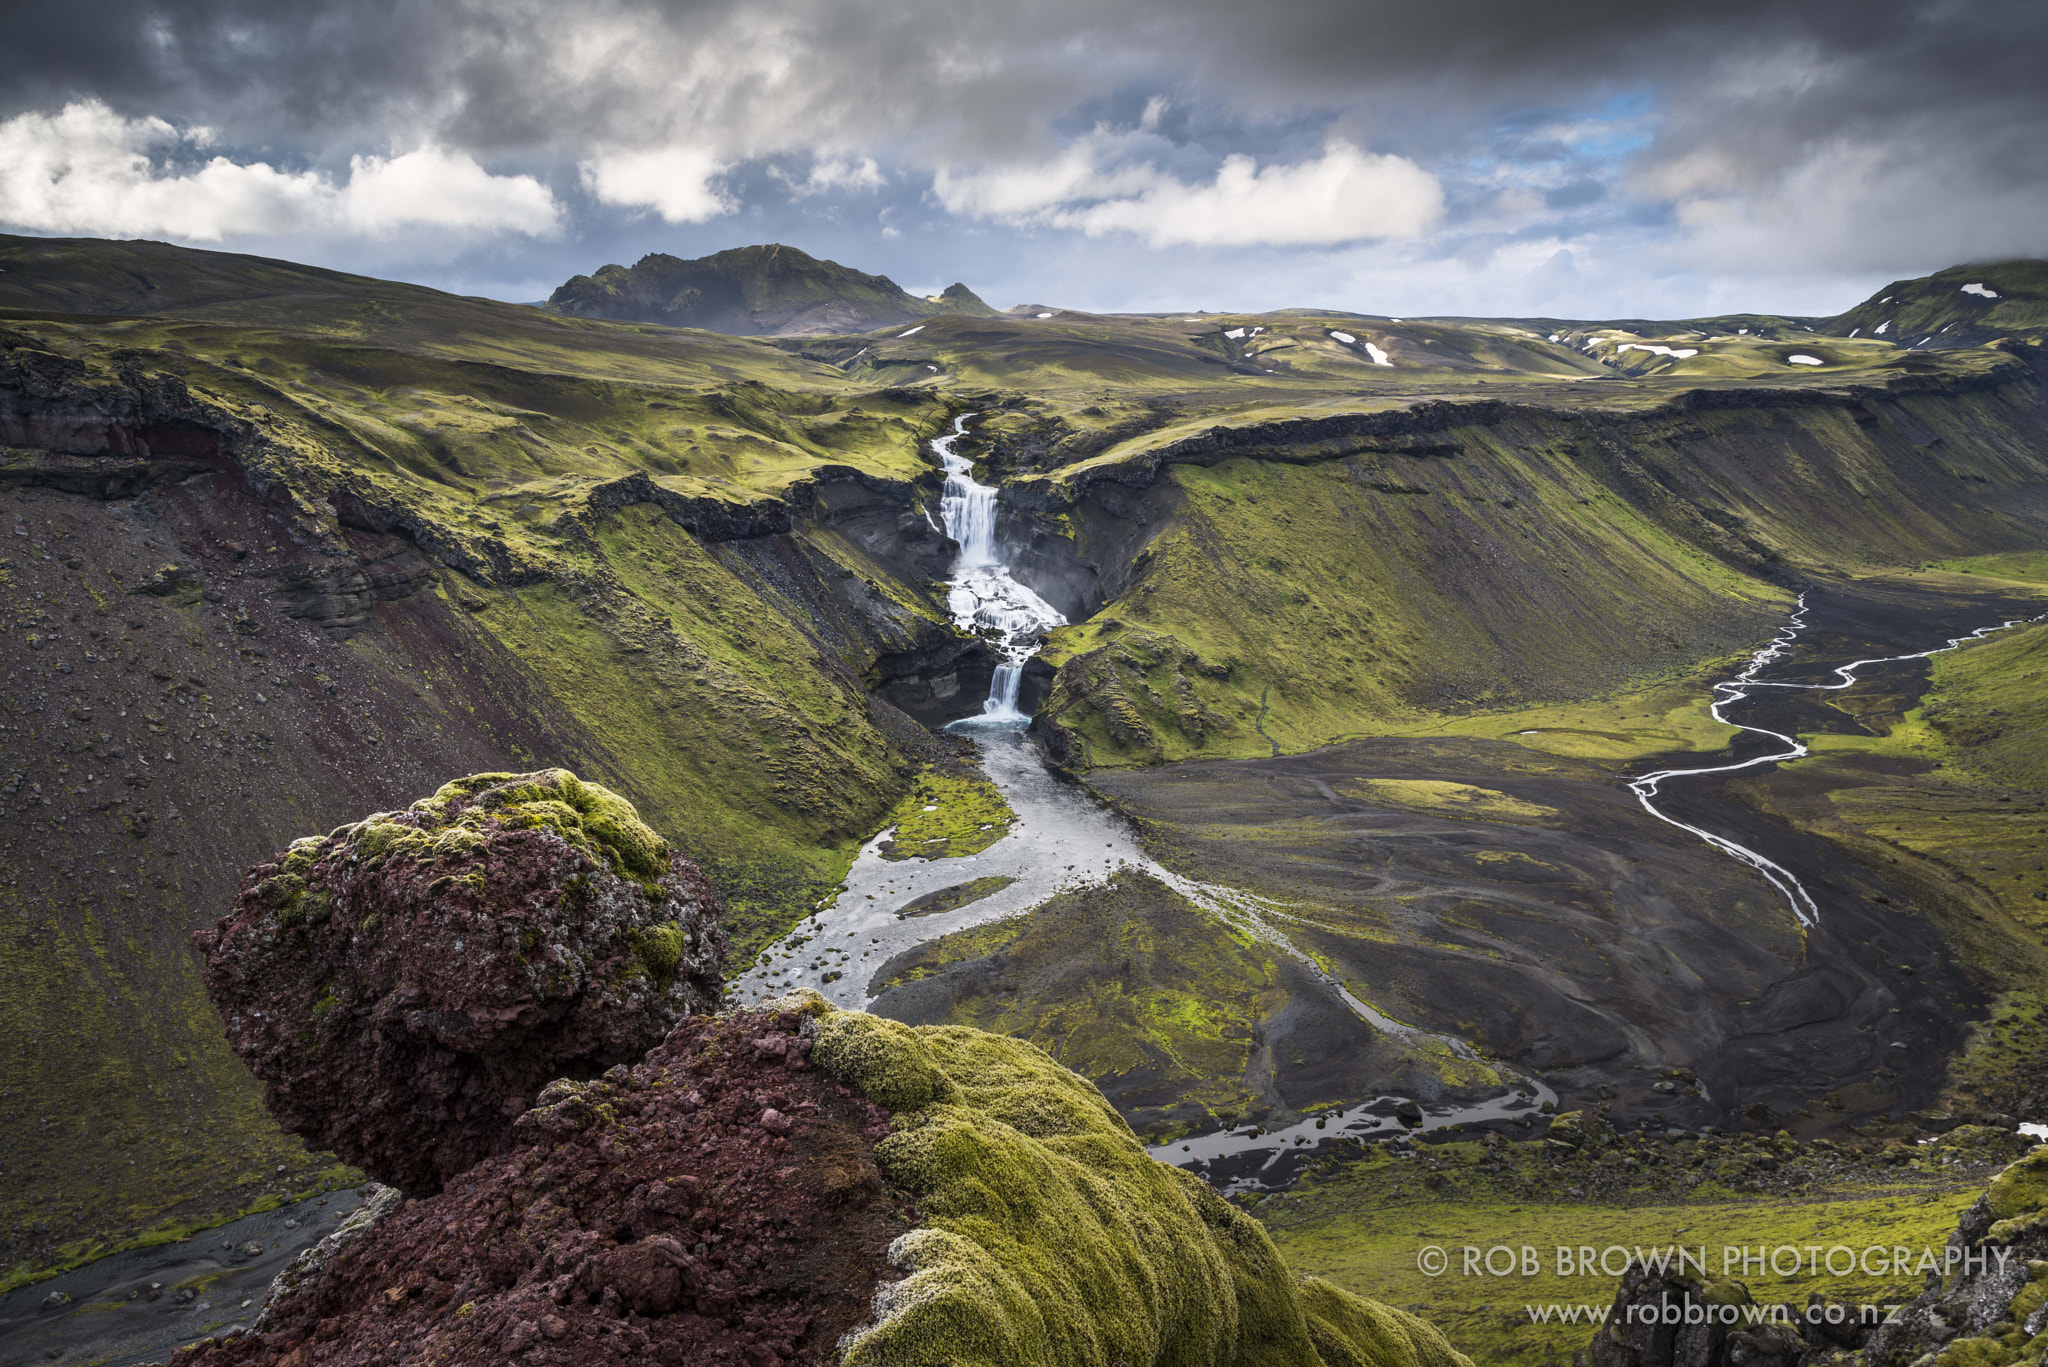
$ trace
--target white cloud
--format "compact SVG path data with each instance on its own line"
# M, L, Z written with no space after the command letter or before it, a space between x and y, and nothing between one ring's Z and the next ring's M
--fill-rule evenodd
M584 187L603 203L652 211L668 222L682 224L697 223L733 212L739 205L714 183L730 168L706 149L684 145L673 145L649 149L606 152L581 164Z
M1117 156L1134 149L1132 137L1098 130L1046 163L964 176L939 173L934 194L949 211L967 216L1074 229L1093 237L1127 232L1154 246L1327 245L1361 240L1414 238L1431 229L1443 216L1444 197L1437 178L1404 157L1367 153L1342 140L1332 140L1317 157L1292 164L1259 165L1249 154L1228 155L1208 183L1187 184L1150 163Z
M835 191L867 191L882 188L887 179L873 157L832 156L815 158L804 177L800 178L780 167L771 168L771 174L788 186L793 195L800 198Z
M284 171L264 162L237 162L219 155L187 171L159 163L153 151L191 152L209 145L214 135L205 128L177 129L159 118L125 119L97 100L69 104L57 114L25 113L0 123L0 221L29 230L115 236L160 235L191 241L217 241L227 237L295 235L381 236L416 228L553 237L562 227L563 212L546 186L530 176L493 176L467 154L429 147L390 157L353 157L348 180L338 183L321 171Z

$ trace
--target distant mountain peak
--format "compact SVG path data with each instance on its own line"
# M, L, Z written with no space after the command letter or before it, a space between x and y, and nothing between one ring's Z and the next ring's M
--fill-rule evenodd
M763 244L724 250L702 258L685 259L662 253L648 253L630 268L610 263L591 275L574 277L552 293L546 307L570 315L699 328L737 335L823 335L860 333L940 313L990 317L996 312L960 282L938 295L921 299L905 291L887 276L868 274L784 244Z

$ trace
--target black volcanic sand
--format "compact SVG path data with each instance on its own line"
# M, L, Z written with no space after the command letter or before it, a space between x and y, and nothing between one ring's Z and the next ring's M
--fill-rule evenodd
M1308 905L1287 931L1371 1003L1399 1020L1464 1037L1492 1056L1541 1073L1567 1106L1608 1102L1617 1121L1728 1122L1759 1101L1776 1115L1805 1110L1815 1127L1928 1105L1985 994L1946 951L1940 923L1888 878L1897 875L1752 810L1719 779L1668 784L1666 811L1760 850L1800 876L1820 908L1819 924L1803 930L1784 899L1753 871L1640 809L1617 767L1545 755L1499 740L1380 738L1272 760L1208 762L1090 776L1093 787L1139 821L1156 856L1185 874ZM1819 679L1837 662L1932 647L1978 626L2041 611L2041 599L1862 582L1811 593L1810 632L1765 677ZM1743 720L1831 731L1865 730L1851 712L1909 707L1926 680L1925 663L1885 666L1899 676L1895 695L1856 689L1849 711L1808 694L1744 705ZM1474 785L1555 813L1494 821L1369 800L1365 782L1429 779ZM1306 1021L1286 1048L1326 1073L1347 1052L1334 1025L1325 1039ZM1706 1096L1652 1091L1661 1069L1693 1068ZM1367 1056L1355 1055L1358 1098L1386 1088ZM1722 761L1683 755L1633 766L1632 771ZM1771 743L1743 737L1734 756L1759 753Z
M356 1191L342 1191L243 1218L172 1243L109 1256L0 1297L0 1363L92 1364L97 1367L166 1362L174 1349L234 1325L249 1326L264 1307L272 1281L299 1252L325 1236L360 1203ZM45 1306L54 1294L70 1298L63 1305Z

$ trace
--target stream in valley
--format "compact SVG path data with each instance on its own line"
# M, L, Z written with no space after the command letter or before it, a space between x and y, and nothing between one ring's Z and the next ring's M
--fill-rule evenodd
M1715 720L1776 743L1766 752L1721 765L1657 770L1629 783L1645 811L1657 819L1684 830L1756 870L1786 898L1802 925L1811 926L1819 919L1819 909L1810 891L1794 873L1760 852L1726 836L1689 823L1660 809L1653 801L1668 780L1726 774L1802 758L1811 751L1792 734L1732 720L1724 714L1723 708L1750 699L1756 690L1845 691L1859 682L1859 671L1875 666L1927 659L2037 618L2008 620L1948 639L1946 644L1923 651L1864 659L1833 667L1836 682L1766 681L1755 676L1768 665L1785 659L1807 624L1807 595L1802 593L1787 625L1732 679L1713 684L1714 701L1709 709Z
M1064 616L1010 573L1007 551L997 536L998 490L972 479L972 461L953 452L970 413L931 445L947 476L941 503L945 531L960 547L947 598L956 625L989 641L1001 658L981 713L955 722L948 728L975 741L983 770L1004 796L1016 818L1008 834L978 853L943 859L888 860L880 852L894 828L881 831L862 848L836 898L790 935L771 947L732 987L737 1000L752 1005L798 987L812 987L841 1008L864 1009L874 998L869 985L882 965L908 950L955 932L1025 912L1061 893L1101 883L1125 868L1147 874L1238 930L1290 957L1372 1028L1417 1047L1477 1058L1468 1043L1397 1023L1361 1000L1288 939L1286 906L1232 888L1193 880L1167 869L1144 851L1130 825L1081 786L1052 772L1024 731L1030 721L1016 707L1022 668ZM1521 1121L1556 1101L1553 1092L1535 1079L1518 1078L1494 1097L1458 1104L1385 1095L1275 1131L1251 1124L1155 1148L1156 1156L1199 1170L1222 1186L1286 1186L1303 1161L1335 1145L1431 1128ZM920 914L911 905L938 892L981 879L1010 880L996 891L948 911Z

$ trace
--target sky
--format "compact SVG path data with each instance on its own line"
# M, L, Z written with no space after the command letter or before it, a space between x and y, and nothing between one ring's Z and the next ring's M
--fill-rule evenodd
M1629 6L1518 0L480 0L12 0L0 10L0 230L41 235L135 237L280 257L510 300L540 300L570 276L658 251L686 257L753 243L784 242L931 294L958 279L999 307L1027 303L1109 311L1322 307L1401 315L1677 317L1735 310L1832 315L1889 282L1961 263L2048 254L2048 6L2037 0L1641 0Z

